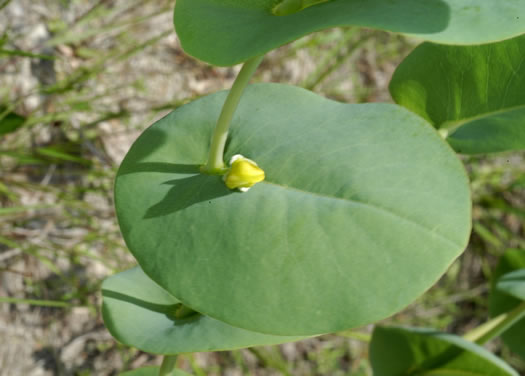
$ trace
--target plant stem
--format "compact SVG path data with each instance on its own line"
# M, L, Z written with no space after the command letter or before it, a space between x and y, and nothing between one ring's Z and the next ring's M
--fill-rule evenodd
M202 171L211 174L223 174L225 167L223 159L224 150L230 124L244 90L249 82L253 74L262 60L263 56L259 56L245 62L234 83L230 91L224 104L211 140L211 144L207 162Z
M368 343L371 342L371 334L363 332L358 331L346 330L348 331L344 331L335 333L336 335L348 338L356 339L356 340Z
M500 335L518 321L525 317L525 301L511 311L507 312L496 317L472 330L464 335L463 338L481 345Z
M160 369L159 374L159 376L172 376L174 375L174 371L176 367L177 356L175 355L170 356L166 355L163 359Z

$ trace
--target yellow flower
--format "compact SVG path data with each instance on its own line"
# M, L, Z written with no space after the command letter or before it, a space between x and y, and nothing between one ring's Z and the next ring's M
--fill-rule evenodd
M257 183L264 180L265 174L263 170L253 161L238 154L232 157L230 161L230 167L223 177L224 182L229 189L238 189L242 192L246 192L251 187Z

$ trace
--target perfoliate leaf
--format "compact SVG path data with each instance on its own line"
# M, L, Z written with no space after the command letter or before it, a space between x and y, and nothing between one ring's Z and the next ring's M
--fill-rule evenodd
M410 0L337 0L326 1L290 0L177 0L175 12L175 27L184 49L189 54L214 65L232 65L262 54L312 32L336 26L353 25L373 28L406 34L423 40L449 44L476 44L492 42L513 37L525 32L525 5L520 1L511 0L487 1L457 0L436 0L432 1Z
M147 275L190 308L236 327L273 335L304 336L343 330L380 320L402 309L436 282L467 244L470 230L470 198L468 182L462 165L453 152L428 123L401 107L389 104L343 104L331 101L299 88L273 84L248 86L232 124L224 160L240 154L256 162L265 173L265 179L243 194L228 189L221 177L202 174L198 169L206 161L211 134L227 92L213 94L179 108L147 129L131 148L120 168L116 182L116 210L125 241Z

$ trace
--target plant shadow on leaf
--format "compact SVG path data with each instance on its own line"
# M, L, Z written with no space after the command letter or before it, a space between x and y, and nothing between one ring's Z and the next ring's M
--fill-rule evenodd
M124 175L141 172L156 172L163 173L186 174L195 174L199 173L200 166L196 164L179 164L160 162L144 162L131 165L124 165L119 171L119 175Z
M212 200L234 193L226 187L221 176L212 176L200 174L193 176L170 180L161 184L172 185L172 186L161 201L149 208L146 212L144 219L152 218L167 215L174 212L182 210L199 203L207 201L211 204Z
M109 290L103 289L101 294L105 298L109 298L129 303L133 305L141 307L147 310L163 314L171 321L173 322L174 326L187 324L198 320L204 316L196 312L195 314L185 318L179 319L175 317L176 310L180 305L180 303L170 304L163 304L153 303L121 293ZM106 315L106 321L112 316L110 315Z
M225 196L234 192L228 189L222 180L222 176L215 176L205 175L200 173L200 165L196 164L180 164L161 162L144 162L133 164L123 164L119 171L119 175L125 175L144 172L153 173L182 174L180 175L194 174L190 176L184 176L163 182L162 185L172 185L162 200L148 209L143 218L146 219L167 215L174 212L185 209L195 204L206 201L210 202L214 199Z
M149 156L156 150L160 149L166 142L166 136L164 132L156 129L150 128L148 131L148 138L147 142L149 147L133 147L133 151L137 161L140 161L145 159ZM131 166L132 168L135 166Z
M127 302L144 308L148 310L156 312L165 314L171 319L173 319L173 315L172 315L175 311L178 304L161 304L153 303L124 294L118 292L102 289L102 296L105 297Z

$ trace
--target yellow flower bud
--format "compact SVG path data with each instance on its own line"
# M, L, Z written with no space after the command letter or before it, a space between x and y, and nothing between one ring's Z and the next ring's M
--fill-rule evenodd
M230 167L223 177L224 182L229 189L238 189L243 192L245 192L251 187L257 183L264 180L265 174L263 170L253 161L238 154L232 157L230 161Z

